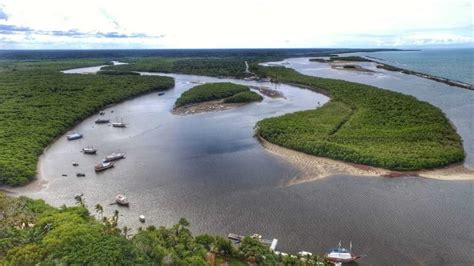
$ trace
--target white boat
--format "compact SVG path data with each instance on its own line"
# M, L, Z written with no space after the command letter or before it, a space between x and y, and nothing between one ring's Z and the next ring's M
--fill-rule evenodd
M145 216L144 215L140 215L138 218L140 222L144 223L145 221Z
M73 140L82 138L83 137L82 134L78 133L75 133L67 135L67 139L69 140Z
M352 242L350 242L350 248L348 249L342 247L341 244L341 240L337 248L332 248L325 256L327 260L335 264L346 263L348 263L353 262L359 258L360 258L360 256L356 256L352 254Z
M103 162L109 162L122 159L125 158L125 153L114 153L116 152L112 153L106 156L103 160Z
M121 128L125 128L126 126L126 124L121 120L120 122L116 121L118 122L113 122L112 125L114 127Z
M86 147L82 149L83 153L86 154L96 154L97 150L92 147Z
M114 166L114 163L112 162L104 162L95 166L95 171L97 172L105 170L110 168Z
M116 196L115 200L117 204L127 206L129 205L129 202L127 198L123 195L120 194Z

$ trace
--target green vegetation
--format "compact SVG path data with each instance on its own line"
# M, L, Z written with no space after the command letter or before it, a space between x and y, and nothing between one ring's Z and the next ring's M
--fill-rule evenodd
M24 197L16 198L8 197L0 192L0 216L3 220L0 224L0 265L162 265L218 265L225 260L231 265L246 265L246 261L256 262L260 265L315 265L317 260L322 260L316 256L306 257L308 264L304 264L300 257L285 257L277 256L265 246L256 240L246 237L239 246L233 245L230 241L219 236L201 235L194 237L189 229L190 223L182 218L177 224L168 228L151 226L144 229L139 228L138 232L132 236L130 228L125 227L121 229L117 227L120 216L118 210L110 217L103 216L103 206L95 205L95 216L90 214L84 202L81 197L76 198L78 206L54 208L46 204L41 200L32 200Z
M5 64L1 65L0 82L0 184L19 185L24 184L35 176L38 157L46 146L55 138L77 123L106 106L134 96L155 90L164 90L173 87L174 83L173 79L168 77L150 76L114 75L81 75L63 74L59 72L60 69L97 64L93 59L89 62L79 60L75 63L70 61L35 62Z
M428 103L419 101L413 97L361 84L339 80L320 78L302 75L293 70L279 67L259 67L253 71L263 76L267 76L278 81L302 86L314 91L328 93L332 98L331 102L318 109L290 114L279 117L265 119L257 123L257 133L270 142L292 149L310 154L351 162L397 170L414 170L440 167L464 160L464 154L461 139L442 112Z
M312 62L328 63L336 61L358 62L372 62L372 60L359 56L330 56L330 58L329 59L319 58L312 58L308 60Z
M180 107L186 105L203 102L222 99L230 97L242 92L248 92L249 88L246 86L245 86L227 82L223 83L210 83L196 86L183 93L180 97L176 100L175 107Z
M125 71L107 70L101 70L96 73L96 74L103 75L134 75L139 76L140 74L136 72L129 71Z
M245 59L221 57L217 58L144 58L132 59L128 65L117 65L103 68L107 70L130 71L152 72L173 73L178 73L198 75L218 76L223 77L233 77L242 78L246 76L245 69Z
M238 93L232 96L225 99L224 98L224 103L242 103L255 102L262 101L263 99L263 97L257 93L249 90L250 91L246 91Z

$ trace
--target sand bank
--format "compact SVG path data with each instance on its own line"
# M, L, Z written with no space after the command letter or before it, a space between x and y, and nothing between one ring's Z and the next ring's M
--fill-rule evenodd
M393 171L381 168L358 164L345 162L311 155L296 151L273 144L258 136L260 142L266 150L282 158L299 169L302 174L286 182L282 185L286 186L298 184L336 175L369 176L375 176L391 178L406 176L415 176L440 180L446 180L450 181L461 180L474 180L474 171L467 168L459 164L438 169L403 172L399 171Z

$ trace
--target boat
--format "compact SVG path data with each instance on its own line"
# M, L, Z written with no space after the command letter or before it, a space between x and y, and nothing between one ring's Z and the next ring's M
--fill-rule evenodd
M95 167L95 171L97 172L105 170L110 168L114 166L114 163L112 162L104 162L100 164L97 164Z
M140 215L138 218L140 222L144 223L145 221L145 216L144 215Z
M105 115L105 111L101 111L100 110L99 115Z
M103 119L99 118L95 120L95 123L98 124L102 124L109 123L110 121L110 119Z
M164 92L160 92L159 94L158 92L158 96L161 96L165 94Z
M103 160L103 162L109 162L122 159L125 158L125 153L114 153L116 152L112 153L106 156Z
M344 248L341 246L341 242L340 240L338 247L334 248L331 249L325 256L326 259L332 263L336 264L353 262L359 258L362 256L356 256L352 254L352 242L350 242L350 246L349 249Z
M86 147L82 149L83 153L86 154L96 154L97 150L92 147Z
M123 195L119 194L120 195L117 195L115 199L116 203L120 205L127 206L129 205L129 202L127 198Z
M126 125L122 120L119 122L112 122L112 126L114 127L121 128L125 128L126 126Z
M83 137L82 134L78 133L75 133L67 135L67 139L69 140L73 140L82 138Z
M85 174L83 173L76 173L76 177L85 177Z
M73 162L72 165L74 166L78 166L80 165L76 162Z

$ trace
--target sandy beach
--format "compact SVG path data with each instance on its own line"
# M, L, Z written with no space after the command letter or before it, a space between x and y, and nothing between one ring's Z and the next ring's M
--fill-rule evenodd
M344 162L327 158L315 156L296 151L273 144L258 136L259 141L267 151L282 158L298 168L302 173L298 176L283 183L282 186L289 186L332 176L337 175L368 176L374 176L392 178L404 176L415 176L433 179L450 181L463 180L474 180L474 171L467 168L460 164L458 164L438 169L403 172L399 171L393 171L385 169L358 164Z

